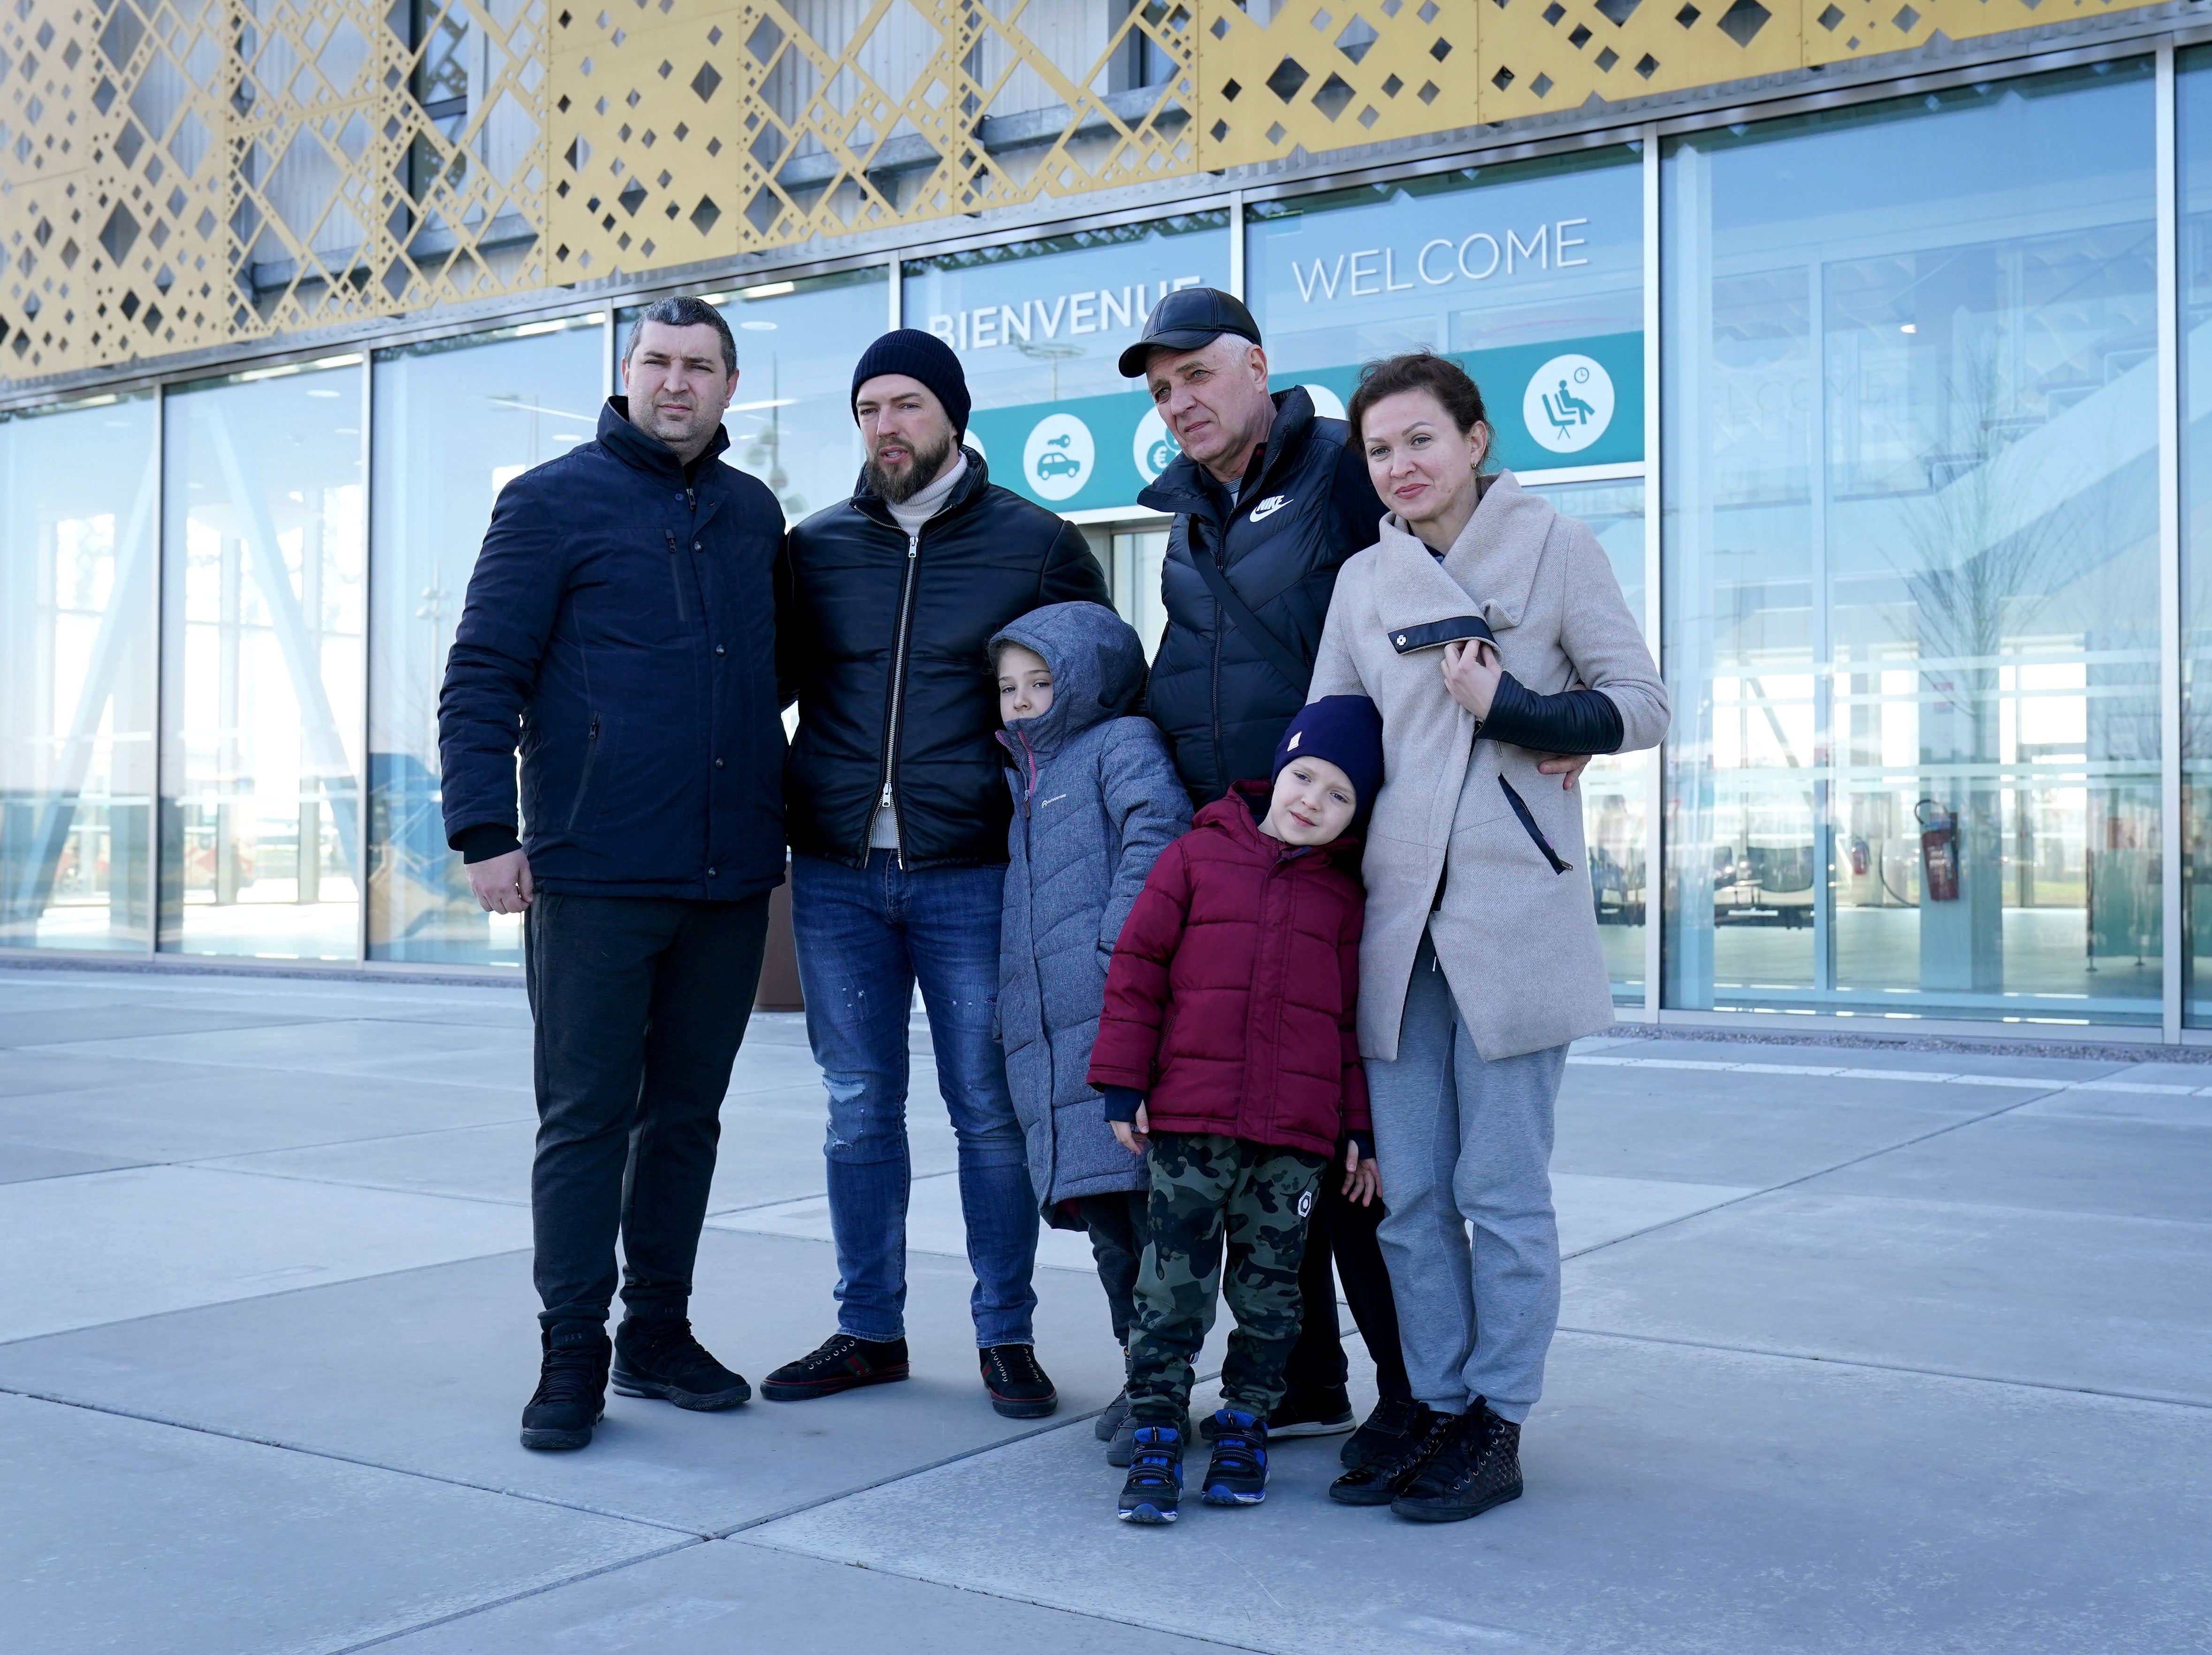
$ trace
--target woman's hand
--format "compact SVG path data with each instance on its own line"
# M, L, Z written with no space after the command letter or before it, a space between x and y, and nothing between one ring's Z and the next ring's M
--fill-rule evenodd
M1365 1206L1382 1196L1382 1188L1378 1162L1371 1159L1362 1159L1358 1142L1347 1144L1345 1159L1345 1179L1341 1192L1349 1200Z
M1445 685L1454 699L1479 720L1487 719L1503 671L1495 647L1488 640L1461 640L1444 645L1440 666Z
M1140 1103L1137 1107L1134 1123L1115 1121L1110 1123L1116 1140L1125 1150L1133 1153L1146 1153L1149 1147L1149 1120L1147 1105Z

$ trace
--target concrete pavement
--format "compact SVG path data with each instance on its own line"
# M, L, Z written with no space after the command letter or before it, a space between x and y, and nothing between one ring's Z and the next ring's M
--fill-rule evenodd
M951 1137L916 1030L910 1383L813 1403L702 1416L619 1397L590 1451L531 1456L514 1439L536 1360L527 1247L528 1021L520 993L503 988L0 969L0 1649L202 1652L750 1650L1416 1652L2049 1652L2212 1651L2212 1065L1624 1037L1583 1043L1562 1098L1556 1181L1570 1263L1548 1391L1524 1439L1528 1496L1470 1524L1428 1529L1324 1501L1338 1439L1280 1445L1270 1500L1256 1511L1194 1510L1171 1531L1125 1528L1086 1417L1113 1394L1120 1363L1080 1240L1048 1235L1039 1272L1041 1352L1064 1396L1054 1421L1000 1421L976 1388ZM821 1194L822 1099L798 1018L757 1017L732 1086L694 1315L709 1347L756 1380L830 1331L834 1272Z

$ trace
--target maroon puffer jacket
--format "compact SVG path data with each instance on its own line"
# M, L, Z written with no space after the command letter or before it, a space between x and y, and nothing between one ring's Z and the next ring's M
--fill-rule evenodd
M1146 1093L1152 1129L1216 1134L1332 1155L1346 1131L1369 1129L1368 1098L1356 1042L1356 1003L1364 896L1358 881L1332 861L1352 840L1298 853L1259 831L1248 799L1265 806L1271 788L1247 782L1196 814L1194 829L1163 851L1120 934L1109 969L1103 1014L1087 1076L1091 1086L1124 1086Z

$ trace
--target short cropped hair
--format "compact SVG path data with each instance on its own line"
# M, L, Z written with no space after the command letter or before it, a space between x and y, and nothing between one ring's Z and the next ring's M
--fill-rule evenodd
M1477 423L1488 423L1484 399L1475 382L1458 362L1425 350L1368 363L1364 368L1346 414L1357 441L1364 441L1364 418L1376 403L1393 395L1415 391L1426 392L1435 399L1463 435L1470 432Z
M711 326L720 340L726 374L737 371L737 352L733 337L728 324L717 308L692 295L676 295L658 300L637 314L631 325L623 356L626 363L635 356L645 323L651 322L678 327Z

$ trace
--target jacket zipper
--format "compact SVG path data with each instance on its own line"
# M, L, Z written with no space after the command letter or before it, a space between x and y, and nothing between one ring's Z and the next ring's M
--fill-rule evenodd
M1226 768L1220 714L1221 684L1220 676L1224 636L1231 623L1226 611L1216 602L1217 617L1212 642L1212 661L1209 703L1212 712L1212 727L1213 761L1216 767L1214 797L1221 797L1237 778L1224 776ZM1225 580L1226 564L1217 554L1194 548L1194 556L1214 556ZM1224 523L1220 538L1220 548L1224 551L1229 530Z
M917 573L921 527L909 533L899 624L895 643L894 669L878 809L891 808L899 843L895 852L902 872L905 869L902 820L895 798L893 779L902 708L903 680L907 660L908 642Z
M597 744L600 732L600 719L595 714L591 720L587 733L587 751L567 825L569 830L574 830L588 794L588 791L599 751Z
M1571 871L1572 865L1560 857L1544 835L1526 803L1502 774L1498 780L1512 811L1527 833L1557 874Z

